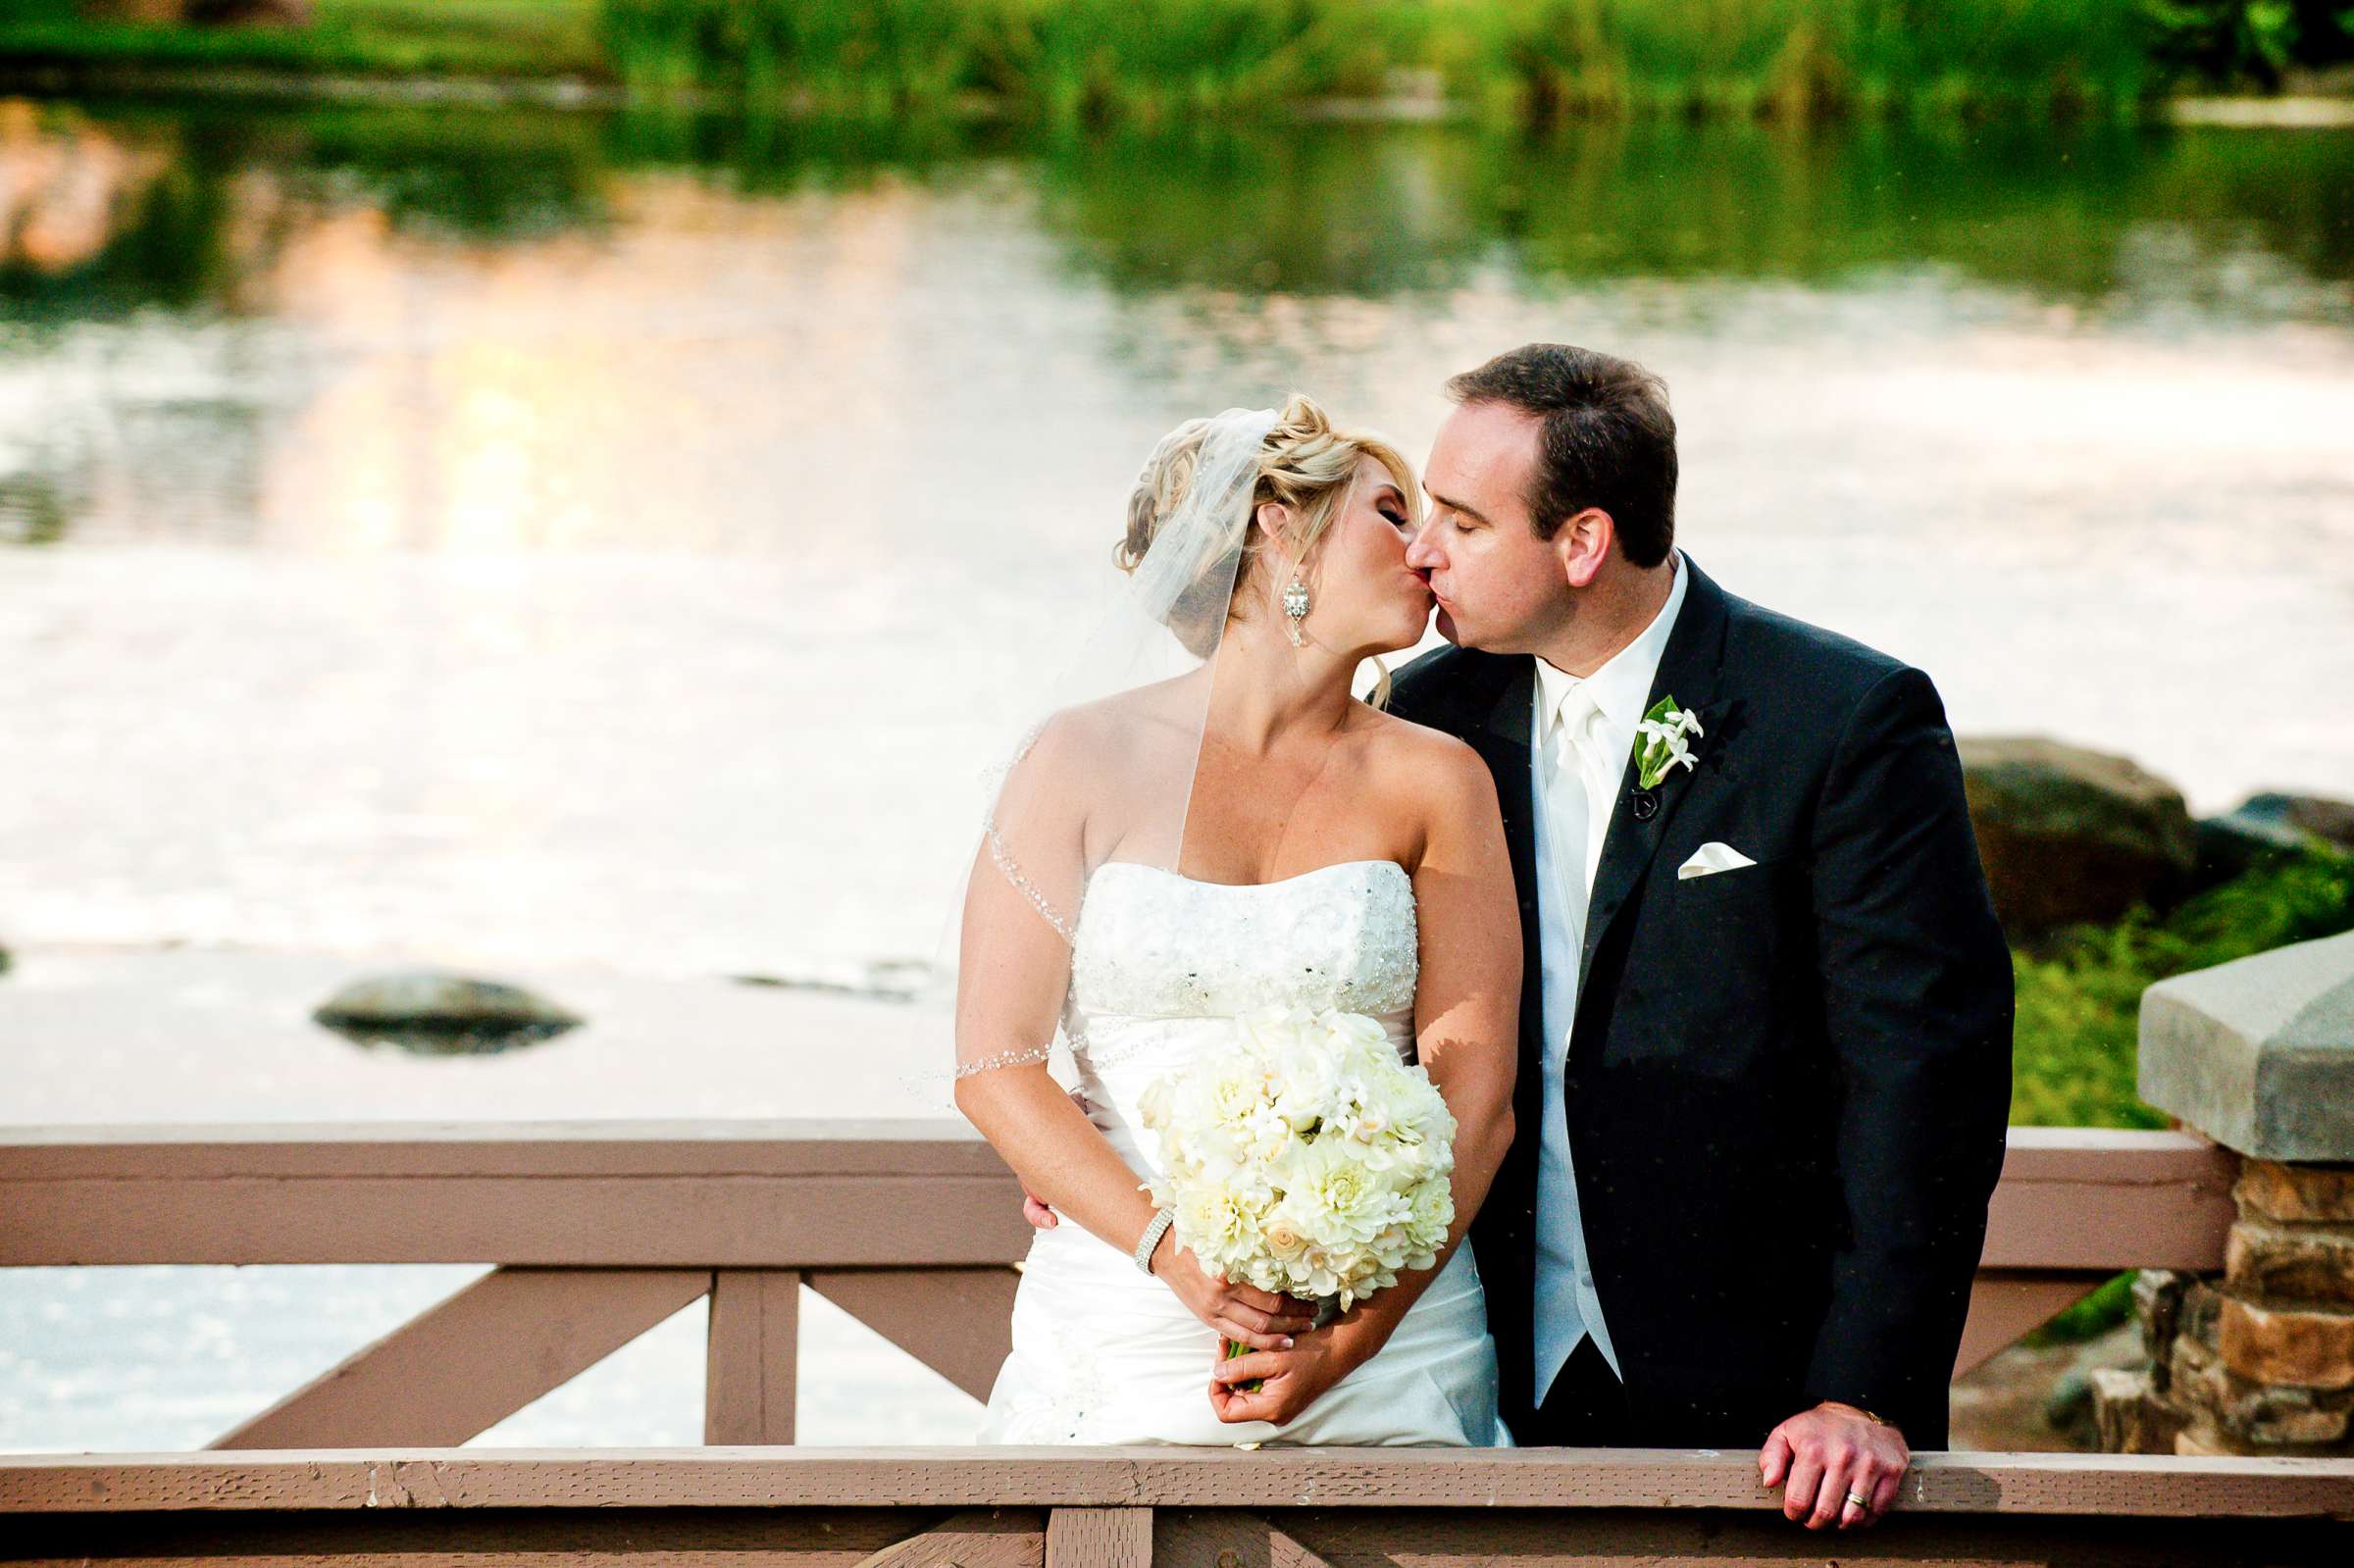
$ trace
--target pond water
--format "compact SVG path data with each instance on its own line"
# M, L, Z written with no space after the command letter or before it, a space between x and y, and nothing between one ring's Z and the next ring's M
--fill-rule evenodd
M2135 756L2211 812L2262 786L2354 792L2354 133L2220 129L1580 127L1529 139L1453 126L1312 126L1049 140L961 126L831 127L625 115L0 101L0 1046L27 1046L48 1077L0 1086L0 1122L410 1115L469 1064L419 1057L372 1067L236 953L332 955L299 998L314 1003L363 960L574 966L688 981L751 973L851 987L933 951L1004 704L1100 598L1135 465L1178 419L1301 388L1419 454L1446 411L1442 379L1524 339L1580 341L1637 357L1668 379L1683 432L1682 541L1727 587L1919 662L1965 733L2041 732ZM30 1272L0 1280L0 1447L197 1442L297 1381L266 1292ZM518 1071L456 1114L705 1114L706 1083L650 1103L640 1075L594 1076L596 1021L533 1050L578 1076ZM236 1386L198 1418L128 1396L91 1327L161 1302L203 1332L151 1331L153 1355ZM559 1441L692 1441L693 1398L664 1416L607 1392ZM305 1071L259 1073L229 1053L237 1020L317 1055ZM827 1060L787 1047L737 1104L782 1103ZM74 1070L98 1019L139 1018L106 1072ZM322 1306L324 1360L384 1326ZM759 1068L686 1043L670 1080ZM168 950L197 967L166 986L112 967ZM365 1271L322 1271L319 1299L379 1298ZM36 1007L88 981L109 1004ZM899 1025L910 1071L932 1046Z

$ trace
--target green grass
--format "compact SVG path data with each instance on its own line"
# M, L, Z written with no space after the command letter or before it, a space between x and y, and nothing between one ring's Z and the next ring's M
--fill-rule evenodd
M2133 1315L2132 1290L2136 1271L2127 1271L2112 1276L2084 1296L2024 1337L2022 1342L2033 1347L2079 1343L2098 1338L2128 1320Z
M2114 927L2078 931L2045 958L2014 952L2018 1003L2012 1122L2017 1125L2152 1128L2166 1126L2164 1115L2140 1101L2134 1090L2138 1004L2143 989L2160 980L2287 944L2354 930L2354 858L2319 851L2277 860L2193 899L2163 919L2141 912Z
M1524 115L1737 114L1801 120L1903 110L1974 113L2010 109L2073 111L2130 109L2157 87L2135 8L2116 0L1454 0L1450 75Z
M295 75L561 76L610 77L611 66L598 34L600 0L316 0L315 23L302 30L261 26L198 27L99 22L84 19L76 0L6 0L0 7L0 59L13 63L89 66L143 66L182 70L260 70Z
M1435 71L1452 95L1509 119L1719 113L1805 118L1904 109L2132 108L2158 86L2140 12L2124 0L608 0L606 37L624 79L654 92L695 83L825 109L896 109L970 96L1049 120L1163 119L1281 100L1377 93L1398 70Z
M2014 953L2019 1015L2015 1038L2013 1124L2159 1129L2168 1118L2139 1100L2134 1086L2138 1005L2143 989L2162 979L2354 928L2354 858L2318 851L2276 860L2190 901L2162 920L2143 912L2113 928L2078 931L2048 958ZM2048 1345L2090 1340L2131 1316L2131 1273L2117 1275L2028 1337L2028 1343Z
M1379 89L1384 70L1402 62L1405 43L1396 19L1427 9L1426 0L606 0L605 38L619 72L632 86L655 93L692 86L826 112L890 114L916 107L985 104L1021 117L1068 123L1127 119L1150 121L1212 113L1233 107Z
M2215 5L2159 5L2156 0L322 0L309 29L159 27L83 22L73 0L11 0L0 23L0 59L56 64L124 64L391 75L578 76L621 81L641 98L701 94L743 105L875 119L921 110L984 111L1058 125L1209 119L1308 99L1380 95L1409 71L1488 117L1514 123L1568 118L1732 116L1797 120L1896 115L1987 120L2019 113L2129 116L2176 80L2234 72L2213 41Z

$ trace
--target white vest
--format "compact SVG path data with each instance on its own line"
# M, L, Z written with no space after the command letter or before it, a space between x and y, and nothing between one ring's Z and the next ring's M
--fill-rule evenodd
M1678 559L1669 597L1646 630L1584 682L1537 660L1531 752L1534 843L1539 895L1543 1103L1535 1223L1534 1369L1532 1403L1540 1405L1578 1341L1590 1335L1614 1373L1622 1374L1603 1317L1586 1242L1566 1127L1563 1080L1574 1022L1588 901L1621 783L1663 650L1683 602L1689 575ZM1586 715L1574 747L1556 720L1566 698L1571 714Z

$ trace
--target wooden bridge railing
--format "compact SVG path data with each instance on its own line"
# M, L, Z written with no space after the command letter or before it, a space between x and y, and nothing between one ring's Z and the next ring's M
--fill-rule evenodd
M1869 1531L1817 1535L1780 1518L1747 1455L1624 1450L1199 1449L964 1449L435 1450L431 1451L0 1457L0 1561L68 1564L232 1560L241 1565L658 1562L667 1565L917 1568L1481 1568L1690 1563L2038 1565L2102 1568L2208 1563L2309 1565L2354 1561L2354 1461L1940 1453L1920 1456L1893 1512Z
M1870 1532L1824 1538L1779 1518L1747 1454L1569 1450L837 1449L777 1447L793 1439L797 1288L814 1288L978 1397L1003 1354L1014 1268L1028 1240L1012 1180L987 1147L957 1124L838 1122L72 1128L0 1130L0 1264L490 1262L494 1270L193 1454L0 1455L0 1561L283 1564L551 1561L882 1568L1367 1568L1715 1561L2096 1564L2354 1562L2354 1460L1938 1454L1921 1455L1894 1513ZM2219 1266L2230 1214L2228 1158L2185 1135L2018 1131L1999 1193L1962 1363L1972 1364L2119 1268ZM478 1450L460 1444L705 1292L711 1299L703 1449Z
M793 1442L798 1286L807 1285L976 1397L985 1397L1005 1349L1015 1263L1029 1242L1015 1184L992 1150L959 1123L826 1121L70 1127L0 1129L0 1265L348 1263L490 1263L491 1272L215 1440L212 1449L308 1448L371 1444L456 1447L701 1296L710 1295L704 1441L719 1445ZM1967 1371L2122 1268L2219 1268L2231 1212L2229 1156L2190 1134L2015 1129L1958 1369Z

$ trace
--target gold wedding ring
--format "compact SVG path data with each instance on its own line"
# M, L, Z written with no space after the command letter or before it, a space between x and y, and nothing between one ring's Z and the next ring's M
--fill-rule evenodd
M1846 1499L1849 1504L1865 1512L1870 1512L1870 1502L1867 1496L1852 1490L1847 1492Z

